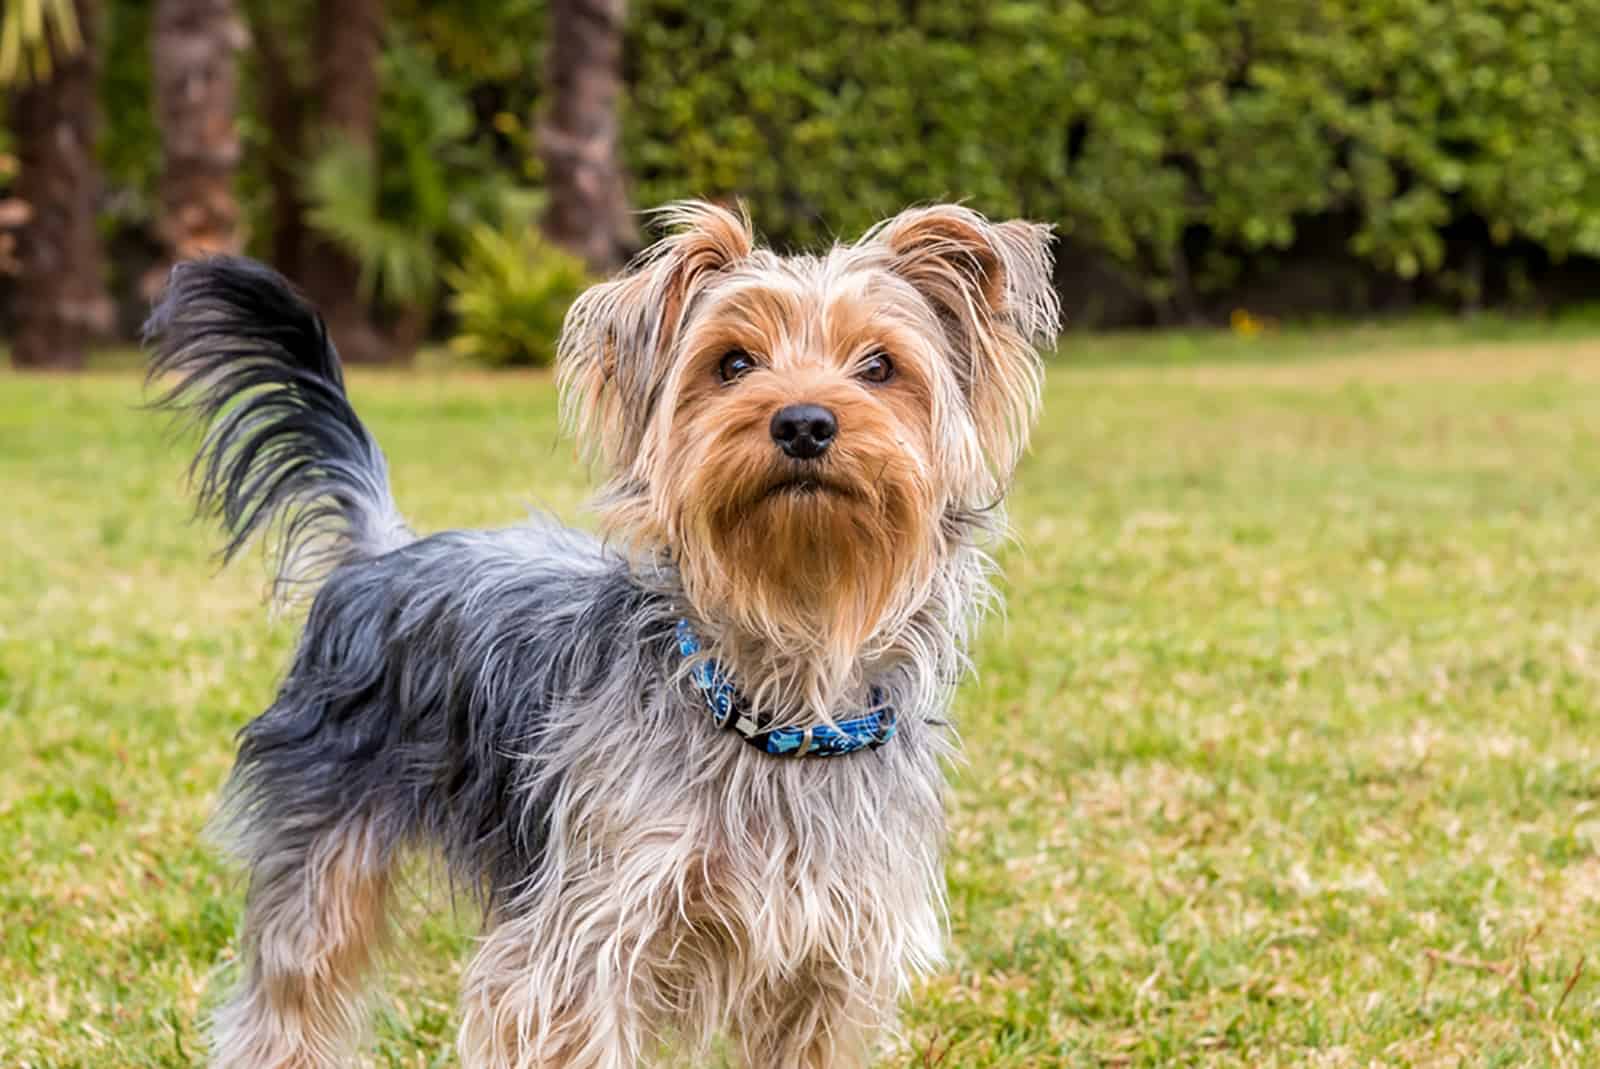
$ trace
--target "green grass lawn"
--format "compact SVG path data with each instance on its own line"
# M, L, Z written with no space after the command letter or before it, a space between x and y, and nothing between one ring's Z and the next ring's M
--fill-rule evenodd
M1004 553L1010 612L987 629L958 708L969 755L951 793L951 960L906 1000L907 1035L885 1066L1600 1066L1600 345L1577 339L1355 345L1299 333L1241 343L1194 339L1179 361L1092 339L1051 369L1044 420L1013 500L1019 543ZM126 372L71 379L0 376L0 942L0 1066L185 1066L202 1060L198 1021L229 961L241 887L201 837L238 728L271 697L295 621L265 622L259 557L217 575L210 528L189 523L180 476L188 445L169 441ZM579 518L587 482L557 424L547 379L431 374L354 376L352 393L390 454L400 502L420 528L508 522L534 506ZM428 908L425 890L404 914L414 938L392 967L370 1053L377 1066L452 1066L453 994L471 920Z

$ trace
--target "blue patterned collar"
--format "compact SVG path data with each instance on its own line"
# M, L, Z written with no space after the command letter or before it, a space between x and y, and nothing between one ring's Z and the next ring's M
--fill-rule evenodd
M863 715L829 725L767 729L759 716L753 715L728 676L714 660L706 659L695 664L690 673L692 681L702 693L717 727L734 731L749 744L770 755L788 757L832 757L878 747L890 740L896 732L896 715L881 688L874 686L871 691L869 711ZM701 645L688 621L680 618L676 633L680 653L687 659L701 653Z

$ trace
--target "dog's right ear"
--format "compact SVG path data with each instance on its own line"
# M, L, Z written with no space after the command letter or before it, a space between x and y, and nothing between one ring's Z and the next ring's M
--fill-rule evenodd
M747 258L754 247L749 216L701 200L672 203L655 214L669 233L639 256L621 276L587 290L568 311L558 349L557 370L566 413L581 441L614 471L638 453L652 404L670 368L672 354L696 294L719 272Z

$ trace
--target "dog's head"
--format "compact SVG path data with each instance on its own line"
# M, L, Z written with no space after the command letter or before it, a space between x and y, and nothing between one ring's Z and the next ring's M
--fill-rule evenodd
M823 256L782 257L755 246L748 219L707 203L685 203L663 212L672 231L622 276L585 293L570 312L561 346L560 372L569 411L611 478L601 503L608 528L622 539L670 554L697 609L759 635L837 653L858 646L896 614L915 606L939 567L1002 495L1037 410L1042 369L1036 348L1052 339L1058 322L1047 227L1022 222L992 223L967 208L946 206L911 209Z

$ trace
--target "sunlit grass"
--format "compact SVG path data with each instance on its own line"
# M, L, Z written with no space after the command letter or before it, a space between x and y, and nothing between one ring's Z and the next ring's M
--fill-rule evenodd
M1296 334L1242 340L1222 336L1174 361L1087 339L1051 369L1045 418L1013 501L1019 544L1004 553L1011 609L986 631L958 710L971 756L952 789L951 960L906 1001L906 1039L883 1063L901 1067L1121 1065L1600 1065L1600 960L1579 961L1600 951L1600 346L1468 338L1418 350L1416 337ZM0 1012L0 1066L186 1066L202 1058L197 1020L230 953L241 888L201 837L236 729L271 696L294 621L265 622L258 560L216 574L211 530L190 523L179 476L186 453L138 403L137 378L0 378ZM390 453L400 502L421 528L506 522L535 507L579 520L587 482L558 426L547 378L357 373L352 392ZM422 935L392 969L371 1056L379 1066L451 1065L453 990L470 925L413 904L405 921Z

